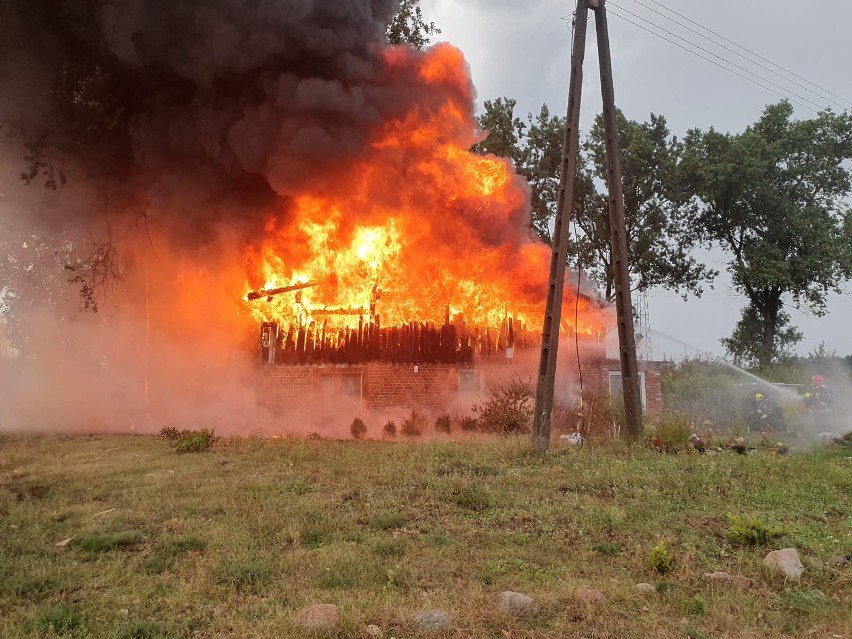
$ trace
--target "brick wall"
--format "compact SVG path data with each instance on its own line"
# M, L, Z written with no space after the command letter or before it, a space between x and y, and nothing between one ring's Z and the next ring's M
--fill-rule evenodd
M488 387L507 383L516 371L525 379L533 376L529 365L504 361L479 363L475 366L440 364L399 364L375 362L352 366L316 365L284 365L262 366L258 386L259 402L275 412L296 414L318 409L331 409L342 402L354 409L384 410L393 408L416 409L435 414L469 408L472 403L488 393ZM618 361L592 357L583 364L584 388L589 391L609 392L610 371L620 372ZM640 362L640 370L645 371L646 411L656 417L663 411L660 367L655 362Z

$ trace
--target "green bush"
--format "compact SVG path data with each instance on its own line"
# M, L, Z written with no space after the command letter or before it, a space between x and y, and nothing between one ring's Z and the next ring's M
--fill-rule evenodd
M450 434L451 430L451 425L452 421L450 416L445 414L437 418L435 424L435 431L444 434Z
M478 405L474 405L472 410L478 415L480 428L484 432L505 434L526 433L530 430L533 415L534 403L530 382L525 382L516 375L507 386L495 388L485 402Z
M728 515L730 526L728 533L728 537L732 542L747 545L761 545L769 543L773 539L787 535L788 531L781 527L769 525L755 518L741 517L734 515Z
M429 423L425 416L413 409L407 418L403 419L400 432L403 435L411 437L417 437L422 435L427 430Z
M649 564L654 571L661 574L665 574L672 571L674 567L674 559L667 549L664 541L660 541L649 553Z
M175 448L178 453L187 453L202 452L210 448L219 438L214 436L214 430L204 429L190 431L184 431L175 442Z
M353 421L350 427L350 432L352 437L357 440L362 439L366 436L367 432L367 428L364 422L361 418L356 417Z
M388 420L385 424L383 428L383 432L385 436L390 437L395 437L397 433L397 427L396 423L392 420Z

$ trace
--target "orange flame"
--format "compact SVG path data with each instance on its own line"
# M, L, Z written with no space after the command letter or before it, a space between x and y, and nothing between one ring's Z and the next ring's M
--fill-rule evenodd
M369 152L309 192L292 193L292 206L268 220L266 237L246 255L247 287L264 290L315 281L318 285L250 304L257 321L275 320L286 326L320 320L335 326L357 326L360 315L378 313L384 326L420 321L444 322L447 312L471 325L498 327L509 313L537 332L542 323L551 249L532 237L529 231L529 198L527 186L506 159L474 154L469 150L478 135L473 112L473 93L464 59L457 49L442 43L420 53L404 46L381 51L383 81L390 85L415 82L419 90L427 89L428 100L412 102L400 115L377 124L370 133ZM597 335L609 320L583 299L578 333ZM567 324L574 325L573 313L565 313Z

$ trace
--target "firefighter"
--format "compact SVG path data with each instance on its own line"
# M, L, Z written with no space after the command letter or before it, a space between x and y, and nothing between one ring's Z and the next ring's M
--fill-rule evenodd
M783 430L783 417L778 406L762 393L756 393L754 396L754 404L750 426L758 432L764 433L766 432Z
M821 375L815 375L811 377L812 385L811 392L805 395L811 395L810 402L811 408L817 412L825 412L830 410L833 406L833 397L831 391L825 384L825 378Z

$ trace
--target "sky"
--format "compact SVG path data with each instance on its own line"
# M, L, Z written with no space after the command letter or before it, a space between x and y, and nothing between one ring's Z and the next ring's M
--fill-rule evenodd
M667 0L663 5L646 0L608 0L616 104L628 118L643 121L652 113L665 115L673 133L680 136L693 127L738 133L759 118L764 106L786 97L803 105L794 104L797 118L812 118L816 111L805 99L838 111L838 105L852 105L852 75L849 71L849 27L852 23L852 1L826 0L818 5L791 0L753 0L747 3L731 0ZM518 99L517 115L538 111L543 102L558 114L566 110L570 60L571 16L577 4L571 0L421 0L424 16L443 31L435 40L447 40L462 50L469 62L479 101L504 96ZM682 300L674 293L654 289L648 298L654 357L674 357L701 352L724 355L720 339L731 334L745 300L731 290L722 254L698 254L723 274L701 299ZM820 319L790 308L792 320L806 335L796 350L805 356L821 344L843 356L852 353L852 286L846 285L843 294L829 296L829 315ZM654 29L638 15L764 77L765 89L691 54L630 23L626 19ZM804 89L748 62L747 56L725 51L659 15L668 15L698 32L701 28L666 10L670 9L765 58L757 62L774 70L773 62L803 78L790 77ZM580 127L586 131L601 105L593 16L590 15ZM813 96L810 81L836 95ZM688 348L661 335L668 335L695 348ZM670 34L662 33L666 38L688 46Z

